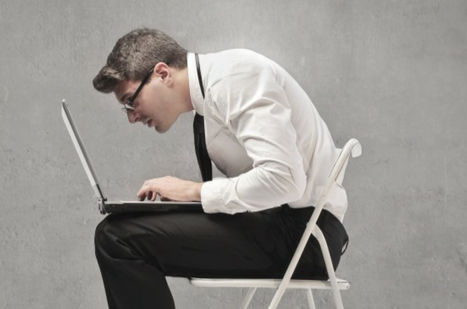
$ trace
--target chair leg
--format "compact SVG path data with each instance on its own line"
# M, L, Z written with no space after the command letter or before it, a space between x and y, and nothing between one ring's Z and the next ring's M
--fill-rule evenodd
M257 288L249 288L240 308L241 309L247 309L255 293Z
M337 309L344 309L344 308L341 296L340 291L337 287L333 287L332 289L333 291L333 295L335 304Z
M309 289L307 291L307 297L309 308L310 309L316 309L313 296L312 291L313 290Z
M337 279L332 265L332 261L326 241L320 229L316 226L317 239L321 246L324 259L326 268L329 276L329 280L331 284L333 297L334 299L335 305L337 309L344 309L342 300L339 288L337 283Z

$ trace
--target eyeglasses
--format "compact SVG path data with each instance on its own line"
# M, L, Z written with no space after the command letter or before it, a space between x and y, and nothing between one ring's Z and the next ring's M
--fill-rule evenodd
M139 93L143 87L148 81L150 77L154 70L154 68L152 68L143 79L141 83L134 94L129 98L127 102L123 104L122 111L126 113L128 113L128 111L134 111L136 107L135 108L134 102L137 97Z

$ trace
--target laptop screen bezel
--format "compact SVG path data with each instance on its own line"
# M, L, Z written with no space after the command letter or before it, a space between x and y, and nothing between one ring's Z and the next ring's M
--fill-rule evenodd
M68 105L64 99L62 102L62 117L64 121L79 157L88 178L94 191L96 197L101 203L107 200L102 190L97 177L96 173L94 169L91 161L87 153L86 148L84 144L74 123L73 118L69 109Z

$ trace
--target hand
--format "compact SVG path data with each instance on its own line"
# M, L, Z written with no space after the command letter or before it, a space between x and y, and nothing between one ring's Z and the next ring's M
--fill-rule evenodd
M146 180L137 194L138 199L142 201L146 199L153 201L157 198L158 194L162 200L185 201L201 201L201 191L202 183L185 180L170 176L165 176L165 177Z

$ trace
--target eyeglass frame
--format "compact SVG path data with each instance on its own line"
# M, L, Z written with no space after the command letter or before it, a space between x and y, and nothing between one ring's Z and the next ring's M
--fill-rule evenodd
M121 109L123 112L128 113L128 111L133 111L137 108L136 107L134 103L135 100L145 84L147 83L150 77L154 71L154 68L152 68L143 79L141 83L133 95L128 99L126 103L123 103L124 106Z

